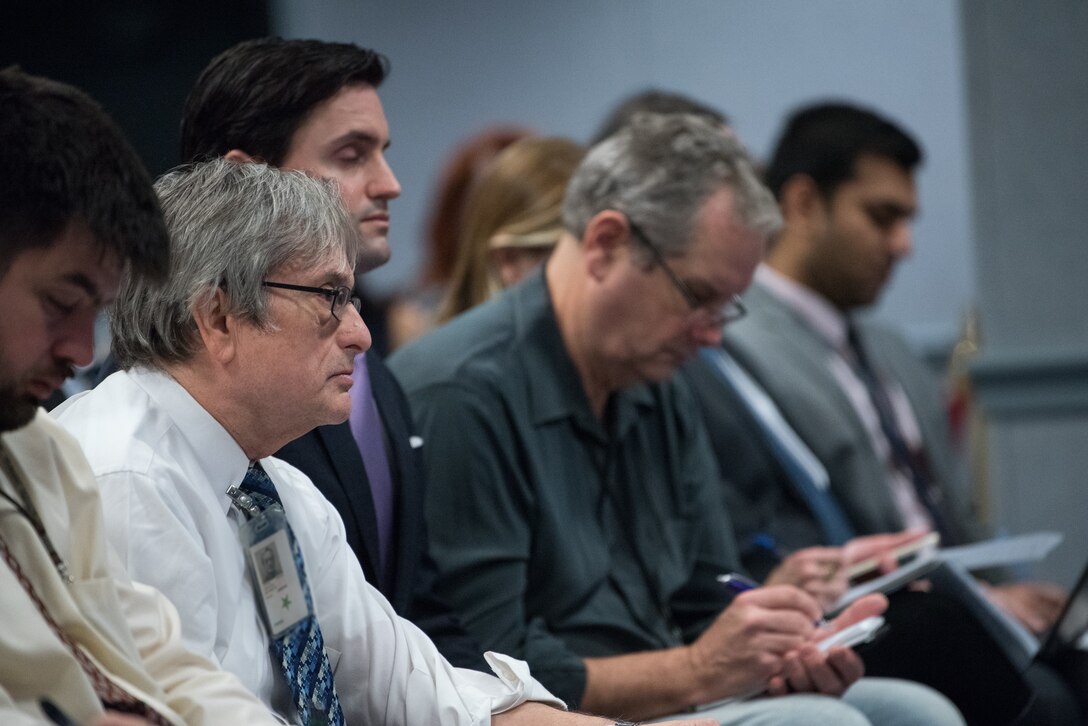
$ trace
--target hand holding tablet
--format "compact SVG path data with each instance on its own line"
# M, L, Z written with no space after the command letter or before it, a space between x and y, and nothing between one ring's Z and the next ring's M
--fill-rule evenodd
M838 631L818 641L816 645L821 652L825 652L834 647L851 647L871 641L880 633L885 624L884 618L880 616L871 616Z

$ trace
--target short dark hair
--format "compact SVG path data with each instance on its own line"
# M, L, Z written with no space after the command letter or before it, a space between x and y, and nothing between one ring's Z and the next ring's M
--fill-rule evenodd
M242 42L216 56L199 76L186 101L181 124L180 158L182 162L196 162L223 155L233 149L239 149L256 158L272 165L280 165L288 152L292 137L315 106L338 93L346 85L364 84L377 88L388 73L388 60L376 52L346 43L275 38L261 38Z
M611 136L623 127L638 113L674 114L681 113L695 115L724 126L729 126L729 119L723 112L685 95L656 88L648 88L622 99L608 115L590 141L591 146Z
M103 253L112 253L135 274L160 279L166 276L169 262L168 236L148 172L117 126L96 102L75 87L27 74L15 66L0 71L0 275L5 273L10 262L25 249L51 247L72 223L85 224Z
M893 122L871 110L844 103L822 103L800 108L790 116L779 138L765 173L765 182L776 198L780 198L783 186L792 177L801 174L810 177L825 198L830 198L840 184L854 178L856 161L864 154L888 158L909 173L922 161L923 152L912 136Z

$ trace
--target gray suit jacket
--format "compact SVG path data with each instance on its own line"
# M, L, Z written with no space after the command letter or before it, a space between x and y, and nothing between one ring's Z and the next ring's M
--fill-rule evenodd
M829 472L831 487L859 534L901 530L904 524L886 484L886 468L872 447L863 423L824 362L831 351L826 341L792 310L756 283L744 296L750 314L727 328L724 346L759 381L781 409L784 416ZM896 379L904 389L918 421L934 473L945 496L946 516L956 523L965 540L971 541L988 536L973 510L966 482L952 449L938 384L932 375L901 338L885 328L862 323L859 336L874 366L885 376Z

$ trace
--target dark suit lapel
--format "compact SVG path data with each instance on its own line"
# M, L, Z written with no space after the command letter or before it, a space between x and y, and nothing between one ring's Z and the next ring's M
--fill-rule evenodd
M420 551L423 546L418 514L423 508L419 464L414 459L418 452L412 449L410 439L415 430L413 422L407 419L407 404L390 372L380 357L372 353L366 355L371 382L371 388L389 445L389 461L395 494L394 513L395 520L393 549L396 559L393 564L392 585L395 590L388 599L395 604L410 602L411 593L403 590L405 584L415 582L415 574L409 570L418 564Z
M369 579L373 573L379 573L378 547L376 517L368 480L358 447L351 433L350 427L346 422L339 425L318 427L316 431L341 485L348 493L357 517L359 528L365 551L363 555L367 561L361 563ZM380 587L380 583L373 582L374 587Z

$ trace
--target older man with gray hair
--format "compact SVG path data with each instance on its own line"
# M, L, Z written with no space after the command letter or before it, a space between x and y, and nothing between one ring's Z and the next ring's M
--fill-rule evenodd
M110 538L133 578L158 586L179 607L185 644L220 663L293 724L488 724L522 724L603 723L545 706L560 704L530 676L524 663L494 653L487 657L500 678L450 667L420 630L397 617L385 599L365 582L360 566L346 544L342 519L301 472L269 455L288 441L318 425L345 420L349 412L353 358L371 344L351 289L358 236L331 183L261 165L217 160L171 172L156 184L173 245L169 281L156 285L130 275L122 283L112 321L115 350L124 369L57 410L58 419L83 444L102 490Z
M439 590L459 611L469 632L483 644L524 657L537 677L559 696L590 711L649 719L735 698L704 712L723 723L960 724L954 708L932 691L906 682L861 680L861 660L845 647L822 653L814 646L820 609L813 597L791 586L763 587L732 598L715 577L738 567L729 521L722 505L712 453L691 393L672 373L701 346L719 344L723 325L744 313L734 297L746 287L779 216L772 196L758 183L742 148L713 122L686 115L644 115L591 151L571 180L564 207L565 233L542 273L404 348L389 361L409 396L424 436L432 480L427 509L434 556L440 568ZM836 626L882 611L880 596L859 602ZM743 702L742 698L766 691L811 693Z

